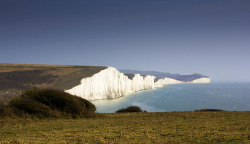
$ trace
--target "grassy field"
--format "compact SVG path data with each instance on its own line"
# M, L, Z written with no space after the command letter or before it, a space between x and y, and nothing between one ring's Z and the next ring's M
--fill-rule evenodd
M250 143L250 112L168 112L164 113L127 113L105 114L98 114L101 115L95 118L83 119L84 118L76 119L46 119L38 120L40 119L2 118L0 120L0 143L210 143Z

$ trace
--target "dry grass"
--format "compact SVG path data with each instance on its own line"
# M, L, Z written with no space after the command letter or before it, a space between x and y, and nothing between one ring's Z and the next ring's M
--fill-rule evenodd
M29 70L40 69L49 68L47 67L51 68L66 67L72 67L72 65L57 65L41 64L12 64L0 63L0 72L4 72L19 71Z
M250 112L167 112L165 113L131 113L101 114L101 116L97 118L85 119L45 119L41 120L37 119L0 119L0 143L9 143L13 142L28 143L210 143L250 143Z

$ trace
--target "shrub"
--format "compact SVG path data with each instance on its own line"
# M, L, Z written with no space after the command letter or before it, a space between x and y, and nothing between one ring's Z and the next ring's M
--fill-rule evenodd
M121 109L120 108L117 112L116 110L116 113L120 113L133 112L144 112L139 108L141 107L135 106L129 106L129 107Z
M94 113L96 110L96 108L94 104L93 104L89 101L85 99L78 97L77 97L79 101L80 101L86 105L86 109L89 111L93 111Z
M198 110L195 110L195 112L214 112L219 111L223 111L225 110L215 109L202 109Z
M17 98L13 99L10 103L10 106L15 108L26 112L30 114L37 114L48 115L50 108L42 103L37 102L33 100Z
M0 117L27 117L27 113L26 115L22 110L19 110L14 107L12 107L8 105L6 105L2 103L1 105L0 103Z
M32 99L36 101L44 104L48 106L52 109L57 109L64 112L72 114L82 114L86 108L86 107L85 103L82 102L76 97L64 92L56 90L48 89L41 90L37 89L33 89L25 92L21 95L22 98L27 99Z
M31 89L33 90L28 90L24 92L19 96L21 97L14 98L9 104L9 106L20 111L22 111L29 114L43 116L48 117L46 116L51 116L56 117L69 115L75 118L81 116L85 117L89 117L89 115L93 115L96 110L96 108L93 104L86 100L82 98L75 96L69 94L62 91L50 89Z

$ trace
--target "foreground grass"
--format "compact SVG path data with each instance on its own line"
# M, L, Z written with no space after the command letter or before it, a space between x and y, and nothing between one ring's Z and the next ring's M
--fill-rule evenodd
M0 119L0 143L250 143L250 112L167 112L165 113L129 113L101 114L99 118L81 119L27 119L15 118L17 119L3 118Z

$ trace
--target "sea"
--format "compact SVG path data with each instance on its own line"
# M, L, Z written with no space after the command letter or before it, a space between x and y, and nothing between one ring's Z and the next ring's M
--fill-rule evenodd
M125 108L129 106L139 106L143 110L150 112L162 112L185 111L192 111L206 108L213 109L218 109L230 111L250 111L250 83L207 83L201 84L187 83L182 84L176 84L166 85L160 88L156 88L152 90L147 90L123 96L119 98L114 99L91 101L97 108L97 113L113 113L121 108Z

